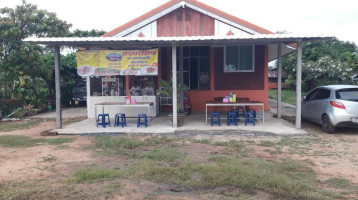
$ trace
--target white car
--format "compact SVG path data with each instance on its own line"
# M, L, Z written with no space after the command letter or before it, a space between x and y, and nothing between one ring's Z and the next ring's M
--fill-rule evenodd
M302 118L322 125L323 131L327 133L332 133L335 131L335 127L358 127L358 86L354 85L328 85L318 87L311 91L308 95L303 98L302 104Z

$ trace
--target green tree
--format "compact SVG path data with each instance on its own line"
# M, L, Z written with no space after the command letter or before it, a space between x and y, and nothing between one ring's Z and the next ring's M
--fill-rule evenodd
M338 83L343 84L347 84L351 83L350 78L358 73L358 68L357 63L358 57L352 53L357 52L357 47L354 43L341 41L337 39L326 41L308 42L303 44L302 59L303 66L302 77L304 90L309 90L319 85L328 84L334 84ZM283 58L282 65L284 70L288 75L286 82L286 86L290 88L294 88L296 83L296 53L291 53ZM336 72L346 72L338 75ZM330 73L336 75L328 75L323 73ZM337 70L332 72L326 70Z
M62 103L65 104L69 103L72 98L72 90L75 85L82 81L83 81L81 77L77 75L77 71L76 67L77 65L75 52L72 52L65 55L61 55L60 62L61 84L62 99ZM54 55L52 51L50 51L42 56L42 60L46 68L46 69L50 70L50 73L43 77L47 84L49 93L49 99L55 99L54 64ZM104 34L106 32L102 30L101 31L93 29L89 31L85 31L77 29L68 33L66 37L98 37Z
M106 31L100 30L101 31L93 29L88 31L84 30L75 29L75 30L71 32L66 36L71 37L98 37L106 33Z
M14 97L24 99L25 103L39 104L45 97L41 94L47 94L41 89L45 83L43 77L48 77L52 73L49 69L45 67L41 59L43 52L43 47L22 42L22 40L28 37L48 37L65 36L69 33L70 24L57 18L56 14L43 10L37 9L37 6L23 1L21 5L17 5L15 9L5 7L0 9L0 80L2 91L0 100L12 98ZM8 107L3 109L12 110Z

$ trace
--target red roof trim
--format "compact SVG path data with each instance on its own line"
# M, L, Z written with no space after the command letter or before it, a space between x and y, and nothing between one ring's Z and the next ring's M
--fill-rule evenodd
M234 35L234 34L230 29L227 34L226 35L226 36L230 36Z
M236 23L253 30L262 34L273 34L273 32L253 24L241 19L229 14L212 7L205 4L201 2L194 0L171 0L166 3L130 21L125 24L114 29L101 36L104 37L109 37L114 36L119 33L153 16L158 13L179 3L183 1L189 3L202 9L210 12L221 17Z

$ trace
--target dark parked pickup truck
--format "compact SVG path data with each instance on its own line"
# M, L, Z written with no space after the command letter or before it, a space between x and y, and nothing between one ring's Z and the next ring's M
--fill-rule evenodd
M87 96L86 87L74 87L73 90L73 92L72 105L74 105L78 102L79 105L84 105L86 104Z

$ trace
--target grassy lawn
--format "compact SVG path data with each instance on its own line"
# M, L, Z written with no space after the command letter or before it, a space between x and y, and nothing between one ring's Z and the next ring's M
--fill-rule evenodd
M281 98L282 102L288 103L292 105L295 105L296 103L296 95L295 91L289 90L282 90L281 94ZM277 100L277 90L269 90L269 98ZM307 95L307 92L302 92L302 98Z

